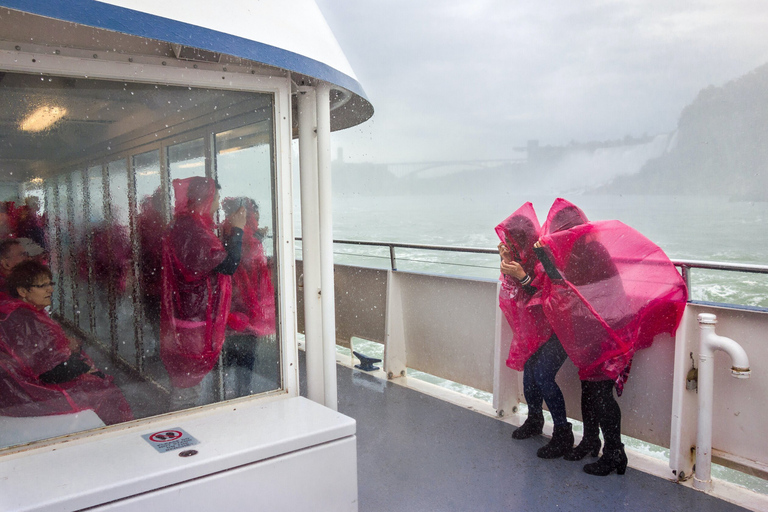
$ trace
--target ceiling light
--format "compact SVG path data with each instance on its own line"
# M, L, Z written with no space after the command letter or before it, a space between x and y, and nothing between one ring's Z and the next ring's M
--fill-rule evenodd
M20 126L21 130L31 132L37 132L42 131L50 127L63 117L68 111L62 107L52 106L42 106L30 114L27 118L22 121Z
M205 166L203 161L199 161L197 162L186 163L180 164L179 163L178 168L182 169L182 168L186 169L187 168L193 168Z

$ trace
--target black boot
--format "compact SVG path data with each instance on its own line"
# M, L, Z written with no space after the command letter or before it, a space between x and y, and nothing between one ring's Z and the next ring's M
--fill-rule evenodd
M602 457L597 462L585 465L583 471L589 474L599 476L606 476L615 470L619 476L625 473L628 461L624 449L624 445L620 444L618 449L604 449Z
M572 431L572 425L569 423L563 426L555 426L552 437L549 443L538 450L537 455L539 458L550 459L561 457L573 449L574 438Z
M524 424L512 432L512 438L517 439L526 439L542 434L544 422L543 412L539 412L538 414L529 414Z
M602 444L599 436L591 437L584 436L580 443L569 452L565 454L563 458L568 461L579 461L588 455L592 457L597 457L599 453Z

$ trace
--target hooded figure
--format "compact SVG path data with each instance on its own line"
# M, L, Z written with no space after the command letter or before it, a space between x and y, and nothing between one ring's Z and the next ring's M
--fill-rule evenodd
M223 344L231 297L231 275L236 270L240 257L242 230L236 224L226 247L214 233L213 215L218 206L218 195L216 183L212 179L200 177L173 180L176 202L174 220L162 242L160 354L174 388L191 388L199 384L215 365Z
M246 223L244 230L242 246L243 250L239 267L232 277L232 302L227 326L234 331L264 336L276 333L275 320L276 316L274 288L272 280L272 272L265 254L262 242L264 230L259 228L259 214L258 205L251 198L225 198L222 203L223 210L228 215L233 212L242 204L246 210ZM226 219L222 226L224 235L228 236L231 231L231 223Z
M602 456L598 461L584 466L584 471L592 475L605 476L616 470L618 474L625 474L627 459L621 439L621 410L612 392L615 386L620 395L635 351L650 345L657 334L664 333L674 334L680 321L687 298L687 290L680 275L661 249L635 230L617 221L589 222L581 210L564 199L557 199L550 210L537 253L550 278L542 290L542 301L545 314L569 356L579 370L582 390L582 411L584 434L581 443L564 457L568 460L580 460L588 455L597 456L601 446L599 435L601 429L605 442Z
M528 286L536 288L529 294L519 280L509 275L502 274L499 298L499 305L513 332L508 358L506 363L512 370L523 371L526 361L552 336L552 330L544 315L538 289L541 285L541 279L547 279L546 273L534 271L537 261L532 245L538 240L540 226L531 202L527 202L497 226L495 230L500 239L510 250L510 257L522 266L528 276L534 276Z
M684 281L664 252L640 233L618 221L588 222L582 211L564 199L557 199L550 210L541 241L545 248L538 250L543 264L552 279L542 292L544 311L569 356L578 368L580 379L590 381L617 380L629 364L635 351L650 346L655 336L662 333L675 334L687 299L687 292Z
M512 437L516 439L526 439L542 433L544 423L543 406L545 401L551 413L554 424L553 435L550 442L536 451L539 458L557 458L568 452L573 446L572 426L567 420L564 397L555 379L567 356L543 313L540 289L548 278L541 265L537 265L533 249L539 234L537 219L531 203L526 203L496 227L496 232L502 241L499 245L502 277L499 304L513 331L507 365L516 370L523 370L523 389L528 407L528 416L522 426L513 432Z

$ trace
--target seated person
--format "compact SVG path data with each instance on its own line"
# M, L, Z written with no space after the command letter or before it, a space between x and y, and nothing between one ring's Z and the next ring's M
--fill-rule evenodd
M108 425L133 420L132 412L120 389L112 383L112 379L95 368L91 360L81 351L79 342L68 337L59 324L50 318L45 308L50 305L53 291L52 274L47 267L35 261L26 261L17 265L8 278L8 284L12 297L0 297L0 415L15 416L36 416L68 413L91 409Z

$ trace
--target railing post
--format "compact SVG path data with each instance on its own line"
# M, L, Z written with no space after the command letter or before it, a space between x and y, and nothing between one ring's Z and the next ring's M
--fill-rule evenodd
M395 271L397 270L396 266L395 247L393 244L390 244L389 247L390 254L391 270Z
M690 267L687 265L681 265L681 275L685 283L686 287L690 294L691 287L690 286Z

